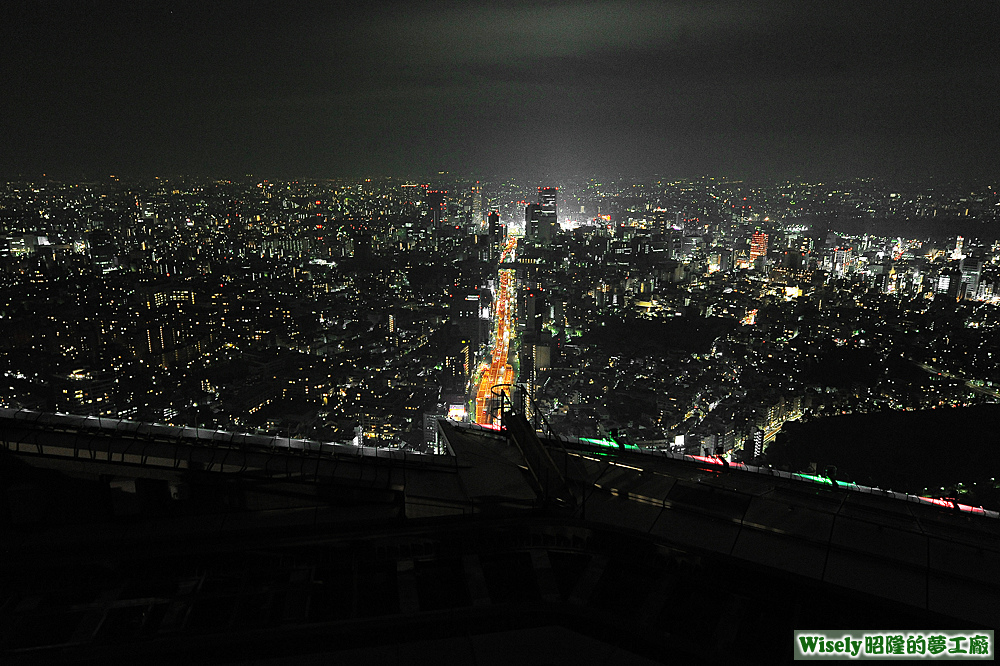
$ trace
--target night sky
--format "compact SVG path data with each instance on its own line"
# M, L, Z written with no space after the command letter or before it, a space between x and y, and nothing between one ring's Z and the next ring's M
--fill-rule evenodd
M303 177L421 175L440 170L477 174L637 173L682 177L709 175L755 178L877 176L995 177L1000 169L1000 2L653 2L385 3L293 2L29 2L5 0L0 7L0 176L41 174L65 178L111 174Z

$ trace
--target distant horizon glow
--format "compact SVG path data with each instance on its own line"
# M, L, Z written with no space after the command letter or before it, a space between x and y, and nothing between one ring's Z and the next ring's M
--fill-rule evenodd
M0 7L0 38L9 68L0 80L0 106L8 133L0 155L0 178L43 173L76 180L79 175L262 174L278 178L368 177L392 172L421 180L445 173L520 173L561 178L584 172L659 174L665 180L711 174L725 180L806 178L819 184L837 178L926 176L995 179L1000 171L1000 137L992 125L1000 94L993 65L1000 57L993 29L1000 21L997 3L964 3L942 11L934 5L878 3L864 8L825 4L800 12L777 0L764 0L751 11L732 0L717 2L527 2L487 7L425 3L401 4L386 12L360 3L289 4L250 11L230 5L182 0L166 5L139 3L122 12L109 5L5 3ZM428 34L444 48L425 48Z

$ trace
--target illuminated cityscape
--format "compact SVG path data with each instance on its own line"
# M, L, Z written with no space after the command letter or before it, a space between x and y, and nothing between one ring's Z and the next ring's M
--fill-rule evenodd
M706 484L745 474L739 489L757 503L760 474L863 498L975 517L992 525L997 521L996 465L980 425L995 418L999 398L1000 244L985 232L998 222L1000 195L995 186L885 185L870 181L758 184L722 179L566 179L549 188L514 179L449 178L434 183L384 179L309 181L167 179L78 183L11 181L2 190L2 368L0 430L12 451L25 455L25 442L37 441L39 461L130 459L154 479L170 474L158 512L194 511L206 491L187 463L208 442L226 442L225 455L212 453L202 474L273 476L317 456L315 471L291 476L350 484L356 457L422 469L407 485L405 516L476 511L477 498L519 492L503 447L479 432L517 443L542 507L554 502L594 513L595 492L622 493L573 470L581 461L671 479L693 464ZM121 470L98 473L96 484L112 494L115 519L146 515L155 484ZM433 471L450 458L478 473L460 481L470 505L443 510L449 492ZM557 192L557 230L531 235L535 193ZM368 516L380 500L365 495L330 514L330 521ZM936 450L951 437L961 438L967 454L942 462ZM15 525L37 524L23 504L8 504ZM287 500L244 498L237 506L278 506ZM65 432L96 427L121 439L81 432L62 445ZM677 545L710 526L672 535Z
M1000 454L993 425L1000 416L1000 137L997 129L1000 4L876 5L711 2L325 3L42 3L18 0L0 6L0 113L0 534L0 660L4 663L377 663L381 664L782 663L793 661L793 630L860 636L866 655L944 656L945 637L963 631L973 655L993 657L1000 606Z
M973 406L996 402L999 382L993 337L1000 292L1000 246L985 232L1000 213L996 187L888 186L866 181L761 185L708 178L678 181L577 179L546 189L516 179L424 183L397 180L313 181L106 180L98 183L9 182L3 191L4 299L3 406L421 450L433 449L432 418L446 416L493 426L501 400L518 400L534 421L568 437L619 437L652 448L756 462L789 420L814 421L826 416ZM972 492L972 479L954 478L943 490ZM941 483L899 489L942 494ZM520 205L536 189L542 204ZM977 493L993 499L982 478Z
M492 333L492 341L483 364L477 374L480 378L478 382L473 381L472 386L475 392L475 422L485 425L493 425L492 403L494 387L511 387L514 379L514 370L508 362L512 331L516 330L514 289L512 269L500 269L498 276L499 286L495 300L495 328ZM501 255L501 263L507 263L514 259L516 248L516 239L510 236Z

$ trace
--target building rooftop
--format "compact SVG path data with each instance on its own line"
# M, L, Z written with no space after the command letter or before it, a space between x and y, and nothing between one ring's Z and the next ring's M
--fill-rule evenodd
M8 410L0 412L2 510L0 544L8 565L0 578L0 646L6 663L97 663L122 654L132 659L218 663L325 663L334 659L390 664L458 661L477 664L524 662L693 663L771 663L791 660L792 629L963 629L998 626L1000 588L990 573L1000 561L1000 521L993 515L940 506L902 495L693 458L640 451L593 440L541 437L517 415L508 415L503 431L441 420L438 429L448 454L430 455L183 429Z

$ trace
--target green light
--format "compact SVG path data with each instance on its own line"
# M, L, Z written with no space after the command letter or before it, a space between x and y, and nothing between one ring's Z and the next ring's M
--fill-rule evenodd
M612 440L603 440L588 438L584 438L580 437L578 441L606 448L621 449L636 451L638 451L639 447L629 444L620 444Z
M604 447L610 447L617 448L617 443L611 440L600 440L588 438L582 438L582 437L578 439L582 442Z
M812 475L800 473L797 473L792 476L818 483L830 485L835 485L841 488L846 488L857 489L857 485L853 482L836 481L824 476Z
M818 483L821 483L830 485L834 485L834 482L828 477L812 475L798 473L793 475L794 476Z

